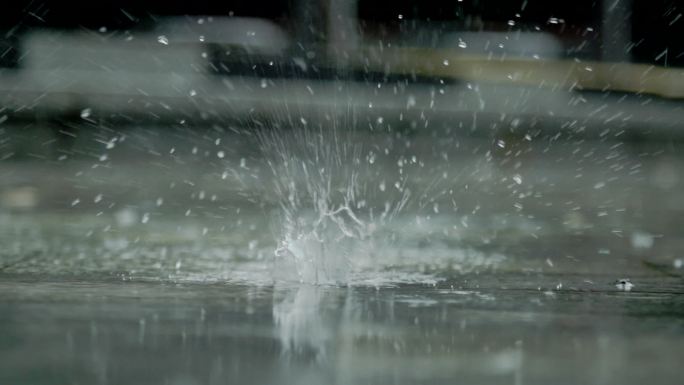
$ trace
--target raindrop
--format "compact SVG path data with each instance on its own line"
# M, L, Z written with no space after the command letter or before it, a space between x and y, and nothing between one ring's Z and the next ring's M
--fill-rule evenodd
M616 281L615 284L616 288L617 288L622 291L631 291L632 289L635 285L631 283L629 279L628 278L624 278Z
M645 232L637 231L632 234L631 239L631 244L633 248L640 249L648 249L652 248L654 244L655 238L654 236L650 234Z

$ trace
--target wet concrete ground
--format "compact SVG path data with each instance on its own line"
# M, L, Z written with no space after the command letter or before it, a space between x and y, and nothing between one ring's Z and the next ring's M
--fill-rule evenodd
M402 285L391 288L371 288L248 286L229 284L182 284L109 281L53 281L4 278L2 284L2 382L9 383L152 383L190 384L238 382L261 383L449 383L460 382L490 384L550 383L641 383L676 384L680 380L684 322L681 279L639 277L640 290L629 293L590 288L578 277L548 277L537 275L506 274L494 276L464 276L435 285ZM566 280L567 290L538 291L534 285L553 286L555 278ZM593 276L598 282L609 277Z
M684 168L679 143L620 141L619 135L597 140L534 131L461 138L438 130L432 135L354 134L349 140L363 144L361 173L369 206L397 196L398 192L376 188L383 179L392 187L399 159L405 159L406 186L415 192L406 209L382 230L397 236L378 244L372 261L362 261L348 285L322 286L273 281L273 253L279 234L277 197L271 191L265 155L257 150L252 137L219 131L143 130L122 132L107 129L79 134L68 144L35 130L3 132L0 156L0 383L100 384L125 383L195 384L216 383L347 383L606 384L678 384L681 380L680 358L684 352L684 236ZM627 278L634 286L627 292L615 282Z

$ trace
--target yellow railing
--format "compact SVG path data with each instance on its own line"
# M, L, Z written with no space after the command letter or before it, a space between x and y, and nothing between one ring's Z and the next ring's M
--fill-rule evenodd
M352 64L355 68L394 74L412 74L424 76L506 84L548 88L563 90L580 90L613 91L650 94L670 98L684 98L684 69L622 62L605 62L514 57L502 57L479 55L468 55L460 53L456 50L447 50L423 48L385 48L381 49L373 47L360 50Z

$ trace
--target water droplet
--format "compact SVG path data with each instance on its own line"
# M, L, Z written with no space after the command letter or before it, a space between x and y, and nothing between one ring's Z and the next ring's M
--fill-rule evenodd
M629 279L628 278L624 278L616 281L615 285L619 290L624 291L631 291L632 289L635 285L631 283Z
M641 231L637 231L632 234L631 239L631 244L633 248L640 249L649 249L653 247L655 241L655 237L651 234Z
M167 45L169 44L169 42L168 38L164 35L161 35L157 37L157 40L160 44Z

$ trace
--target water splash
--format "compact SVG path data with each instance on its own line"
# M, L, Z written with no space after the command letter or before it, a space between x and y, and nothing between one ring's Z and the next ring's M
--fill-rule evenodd
M274 279L319 284L346 284L359 262L367 263L372 256L378 230L400 212L406 205L411 194L408 188L400 188L400 197L379 205L373 199L373 189L368 186L366 181L373 180L365 175L372 165L363 162L364 145L354 142L349 130L339 131L335 124L330 127L309 128L305 125L290 131L259 132L259 139L269 167L273 174L273 186L281 211L281 231L279 245L275 252Z

